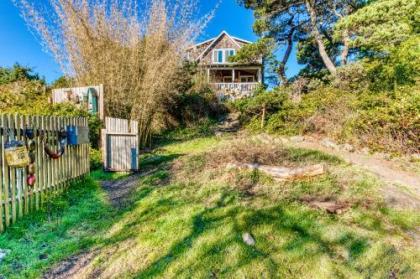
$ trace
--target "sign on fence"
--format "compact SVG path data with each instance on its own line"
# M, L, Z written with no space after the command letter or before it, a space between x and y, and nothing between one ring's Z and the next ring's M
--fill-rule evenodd
M60 193L69 183L81 177L89 172L89 143L84 142L80 144L72 145L67 144L69 127L78 127L83 130L88 130L88 123L86 118L73 118L45 116L0 115L0 232L12 224L20 217L40 207L50 192ZM25 155L29 157L29 162L18 166L14 166L6 161L6 155L8 151L8 145L14 142L19 142L25 145Z
M106 117L105 120L105 129L102 130L102 142L103 158L105 169L109 171L120 171L124 172L133 171L137 171L139 168L138 155L139 157L139 148L138 121L130 121L125 119L121 119Z

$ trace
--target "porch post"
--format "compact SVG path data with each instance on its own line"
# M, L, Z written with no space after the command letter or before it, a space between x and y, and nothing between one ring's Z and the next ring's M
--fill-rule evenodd
M262 81L262 76L261 69L258 69L258 82L261 83Z
M210 68L208 68L207 71L207 80L209 84L210 82Z
M232 69L232 81L234 84L235 80L235 69Z

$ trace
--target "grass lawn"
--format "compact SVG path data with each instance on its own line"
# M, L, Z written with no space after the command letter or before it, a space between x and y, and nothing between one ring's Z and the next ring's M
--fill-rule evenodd
M81 251L95 248L99 252L89 265L82 270L80 279L93 274L104 278L419 278L419 249L409 236L420 224L419 212L397 211L387 207L379 195L380 183L373 177L360 170L346 164L337 158L313 151L269 146L256 142L245 142L232 138L207 137L167 141L154 152L143 157L142 168L156 171L140 179L137 188L132 192L128 208L114 209L107 200L106 194L97 184L96 179L117 179L117 177L97 172L81 183L75 185L61 198L53 204L51 212L45 211L30 216L20 221L0 237L0 248L12 250L0 265L0 274L7 278L36 278L55 263ZM248 161L292 166L323 162L328 166L328 173L319 177L291 182L278 182L258 172L228 170L225 165L229 160ZM306 203L304 197L340 201L348 205L342 214L329 214ZM255 246L249 246L243 242L241 235L247 231L255 240Z

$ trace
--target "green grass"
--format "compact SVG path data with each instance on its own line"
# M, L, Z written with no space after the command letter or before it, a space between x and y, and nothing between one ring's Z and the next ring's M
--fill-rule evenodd
M90 177L95 181L104 181L106 180L111 181L123 178L128 176L130 174L128 173L109 172L106 172L102 170L95 170L91 172Z
M388 278L392 273L402 278L418 278L419 251L409 240L408 233L420 225L419 213L390 209L383 202L379 194L379 185L376 179L334 157L322 153L299 149L288 149L288 160L308 163L323 162L329 166L329 172L321 177L292 182L277 182L257 172L227 171L223 166L209 169L206 157L217 149L229 149L231 140L205 136L163 145L155 152L145 155L142 161L142 169L159 169L152 174L141 178L127 208L117 211L109 206L103 191L90 179L71 188L68 194L63 197L64 205L61 222L48 221L46 212L40 213L22 220L0 237L0 247L13 250L0 265L0 273L7 278L35 278L48 267L67 256L89 248L99 248L99 254L81 275L88 275L94 270L103 277L134 278ZM344 214L334 215L312 208L299 200L306 195L332 198L351 202L351 206ZM256 240L256 246L248 246L241 240L244 232L250 232ZM110 175L98 172L91 175L96 179L116 179ZM49 255L45 261L38 258L43 252ZM250 187L254 191L250 194L243 191Z
M0 249L10 249L11 253L0 263L0 274L8 278L35 278L39 276L41 271L67 256L95 245L100 237L98 233L104 230L111 225L115 215L108 204L102 191L92 179L89 178L81 182L70 186L69 191L54 200L51 211L46 208L38 212L25 217L19 221L0 236Z

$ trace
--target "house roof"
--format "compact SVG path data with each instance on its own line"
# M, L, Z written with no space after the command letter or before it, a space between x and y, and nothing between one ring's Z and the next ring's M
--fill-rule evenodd
M248 44L252 43L252 42L229 35L226 31L222 31L218 36L213 38L197 44L190 47L187 49L191 49L202 45L208 43L210 43L200 54L197 58L196 60L200 60L207 52L207 51L211 49L221 37L225 35L226 36L230 39L239 47L238 41L244 43Z

